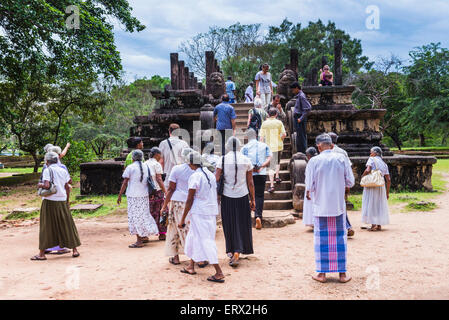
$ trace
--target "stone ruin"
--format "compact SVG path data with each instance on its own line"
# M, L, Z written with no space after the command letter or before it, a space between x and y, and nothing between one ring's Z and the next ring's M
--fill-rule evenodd
M432 190L431 180L432 166L436 161L436 157L395 155L382 143L382 133L379 124L387 111L383 109L372 109L364 110L356 109L352 103L351 97L355 87L342 85L342 73L341 68L342 46L341 40L335 40L334 86L321 87L317 86L318 68L313 68L304 83L303 90L313 106L307 121L308 145L315 145L315 137L320 133L332 131L339 135L338 145L347 151L351 159L356 180L355 190L360 188L359 182L372 146L380 146L384 152L384 159L389 167L392 180L392 188L415 190L423 189ZM225 91L225 80L212 51L207 51L205 55L206 65L206 85L204 86L185 65L184 61L179 61L177 52L170 54L171 70L171 84L162 91L151 91L157 101L156 108L149 116L136 116L127 141L129 148L123 151L120 157L112 161L105 161L81 164L81 194L118 194L120 188L124 157L130 152L132 137L141 137L144 141L144 153L168 137L168 125L174 121L191 133L193 120L201 120L201 129L214 128L213 109L220 101L220 97ZM295 101L289 85L298 79L298 50L290 49L290 63L286 65L280 75L277 89L288 117L287 130L291 133L292 155L289 166L293 196L293 205L296 210L302 211L302 203L304 195L304 175L306 163L305 155L295 151L296 134L293 125L292 109ZM326 58L322 58L322 65L327 64Z

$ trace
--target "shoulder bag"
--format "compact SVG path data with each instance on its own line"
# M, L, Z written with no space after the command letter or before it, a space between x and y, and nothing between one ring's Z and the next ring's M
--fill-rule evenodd
M148 182L148 186L149 196L151 196L155 194L157 190L157 189L151 175L150 169L148 165L147 166L148 176L147 180Z
M38 195L44 197L46 197L57 193L57 188L55 184L54 183L54 178L53 173L50 167L45 168L50 171L50 187L49 189L39 188L38 191Z
M378 168L378 166L374 157L373 160L376 167L376 170L371 169L371 172L367 175L363 177L362 178L360 184L363 187L380 187L384 186L385 182L384 178L381 172Z

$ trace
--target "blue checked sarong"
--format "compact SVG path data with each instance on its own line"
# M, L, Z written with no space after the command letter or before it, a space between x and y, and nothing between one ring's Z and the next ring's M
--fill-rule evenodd
M338 273L346 272L346 261L347 239L346 219L345 214L335 217L314 217L314 244L316 267L316 271L320 273L340 272Z

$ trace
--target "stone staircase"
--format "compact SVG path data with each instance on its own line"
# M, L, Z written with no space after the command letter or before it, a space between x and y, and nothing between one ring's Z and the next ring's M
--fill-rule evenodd
M281 157L280 178L283 181L279 184L275 184L275 193L270 193L265 190L264 216L270 216L270 211L290 210L293 208L292 203L292 190L290 172L288 169L289 162L292 155L290 134L288 133L284 141L284 150ZM248 112L253 107L253 103L234 103L233 105L237 116L236 121L236 128L237 132L236 136L244 143L246 143L245 134L241 132L245 132L247 128ZM268 175L267 177L266 190L268 190L269 186ZM287 132L288 128L286 128Z

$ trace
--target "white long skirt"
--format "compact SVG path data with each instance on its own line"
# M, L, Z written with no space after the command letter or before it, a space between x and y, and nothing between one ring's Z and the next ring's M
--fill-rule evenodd
M313 226L314 224L313 205L313 195L311 192L310 195L312 200L308 200L306 196L307 195L304 195L303 210L303 214L302 221L303 219L303 224L307 226Z
M127 197L128 209L128 219L129 231L131 235L137 235L141 237L146 237L150 235L158 235L159 231L156 223L154 219L150 213L149 201L149 197L147 196L145 197Z
M386 190L385 185L381 187L365 187L363 192L362 201L362 222L367 224L384 225L389 224L389 216L388 203L386 195Z
M207 261L211 264L218 264L218 260L217 249L215 240L216 228L216 215L205 215L191 214L190 219L190 227L185 242L185 254L191 259L196 262Z

